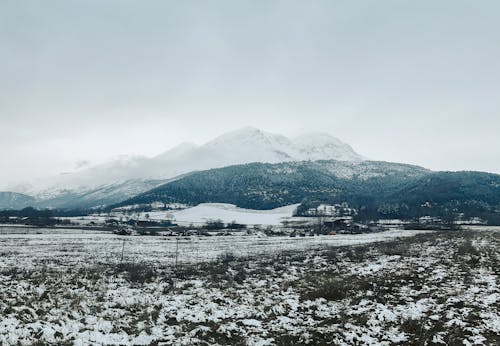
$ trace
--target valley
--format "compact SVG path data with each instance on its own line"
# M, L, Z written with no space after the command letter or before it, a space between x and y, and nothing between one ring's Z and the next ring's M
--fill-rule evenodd
M408 164L368 160L334 137L321 134L290 138L246 127L220 136L200 146L185 143L154 158L128 157L41 182L29 188L0 192L0 345L56 344L93 345L419 345L494 345L500 339L498 269L500 238L500 174L473 171L443 172Z

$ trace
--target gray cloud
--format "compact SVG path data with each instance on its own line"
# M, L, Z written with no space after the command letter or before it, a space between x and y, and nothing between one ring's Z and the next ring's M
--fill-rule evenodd
M224 131L248 125L286 134L315 130L328 131L353 145L361 154L376 159L409 162L436 169L470 169L500 172L500 140L497 135L500 86L499 3L495 1L363 1L354 3L346 1L91 1L7 1L0 2L0 144L6 165L0 172L0 182L10 183L23 179L70 169L80 160L97 162L121 153L154 155L184 140L202 142Z

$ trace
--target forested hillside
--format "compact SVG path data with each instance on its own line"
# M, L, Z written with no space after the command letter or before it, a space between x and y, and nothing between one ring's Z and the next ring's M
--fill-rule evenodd
M317 203L337 203L346 202L359 211L358 218L409 218L425 215L442 215L449 212L464 213L468 216L482 216L493 221L500 208L500 175L478 172L433 172L417 166L386 162L366 161L356 162L328 161L302 162L271 164L253 163L197 172L175 181L163 185L118 204L124 205L150 203L155 201L184 203L192 205L208 202L232 203L240 207L256 209L269 209L295 203L303 203L302 209Z

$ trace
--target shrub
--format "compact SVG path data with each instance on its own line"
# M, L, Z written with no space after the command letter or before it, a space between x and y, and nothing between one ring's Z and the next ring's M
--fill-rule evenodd
M125 278L131 282L139 283L143 283L151 281L155 277L156 273L155 270L148 265L143 263L124 262L117 265L117 272L120 272L126 274Z

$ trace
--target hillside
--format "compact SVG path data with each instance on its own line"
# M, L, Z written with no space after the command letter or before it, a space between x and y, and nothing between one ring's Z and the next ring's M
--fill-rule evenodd
M100 186L93 188L77 190L65 189L58 190L51 196L36 199L31 205L40 208L73 209L88 209L110 205L134 196L147 190L156 187L169 181L170 180L143 180L137 179L135 180L129 180L122 182Z
M442 215L448 212L463 212L467 218L477 216L488 219L496 224L500 224L500 175L481 172L465 171L463 172L435 172L416 181L402 188L395 194L388 196L387 202L397 206L405 203L407 207L403 214L408 216L423 215Z
M169 202L178 202L193 205L201 203L231 203L243 208L260 209L270 209L296 203L302 203L302 209L320 203L336 203L347 202L351 206L359 210L359 218L369 219L376 218L410 218L426 215L442 216L448 213L463 213L467 216L480 216L497 223L500 210L500 175L478 172L433 172L417 166L373 161L349 162L329 160L331 161L300 162L271 164L257 163L233 166L194 173L178 180L163 185L118 204L121 205L149 203L156 201Z
M21 209L33 204L35 202L34 198L24 194L12 192L0 192L0 210L5 209Z
M429 170L416 166L393 163L370 161L352 162L328 160L330 161L308 161L273 164L256 163L233 166L194 173L181 179L164 185L120 203L120 205L140 203L149 203L154 201L177 202L195 205L201 203L210 202L231 203L240 207L258 209L270 209L290 204L299 203L305 199L326 200L333 202L352 201L358 201L392 191L407 183L429 174Z

